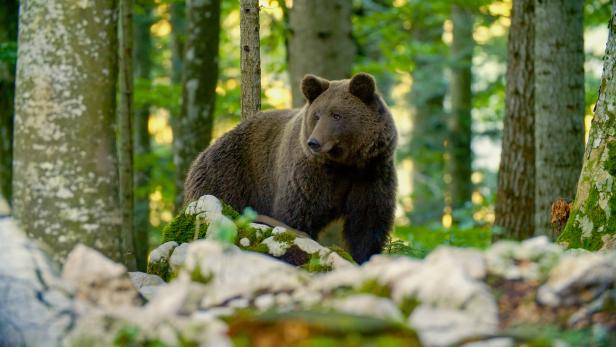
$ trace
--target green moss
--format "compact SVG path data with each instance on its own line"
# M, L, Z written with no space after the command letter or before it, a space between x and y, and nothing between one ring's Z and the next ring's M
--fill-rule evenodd
M240 216L239 212L235 210L229 205L223 202L223 206L222 213L228 217L234 220L238 218Z
M610 175L615 176L616 176L616 141L611 141L606 144L608 154L608 158L604 163L604 168Z
M606 233L613 233L613 230L616 230L616 196L612 195L608 201L608 208L610 211L610 216L608 220L605 210L599 205L600 193L593 184L591 186L590 191L581 211L574 210L571 215L562 233L558 238L558 242L566 243L568 248L582 248L593 251L600 249L604 245L601 237ZM586 216L593 224L593 230L590 237L582 237L582 229L578 220L579 215ZM595 231L603 225L603 233Z
M167 282L171 279L171 274L170 267L167 261L168 260L161 260L159 261L154 263L150 262L148 262L147 267L147 273L157 275Z
M246 250L260 253L269 254L269 249L267 245L262 243L259 243L255 244L251 244L250 246L246 247L241 247L241 248Z
M318 252L311 254L310 260L305 264L300 266L303 269L309 272L328 272L332 270L332 268L330 265L326 265L321 263L321 258Z
M194 238L195 221L196 217L193 215L189 215L182 213L180 213L167 225L164 228L162 232L162 237L161 244L170 241L175 241L179 243L184 243L192 241Z
M346 250L339 246L335 245L332 245L328 247L328 248L346 260L354 264L356 264L356 263L352 257Z
M363 283L355 290L359 293L363 293L370 294L381 297L389 298L391 295L391 291L389 287L381 284L376 280L372 279Z
M402 312L403 316L407 317L420 305L420 301L413 297L411 298L405 298L399 306L401 312Z
M273 239L278 242L283 243L289 245L293 244L296 238L295 234L289 231L284 232L273 235Z
M192 282L203 283L201 284L206 284L210 282L212 278L212 275L205 276L203 275L200 267L197 263L194 268L190 273L191 279Z

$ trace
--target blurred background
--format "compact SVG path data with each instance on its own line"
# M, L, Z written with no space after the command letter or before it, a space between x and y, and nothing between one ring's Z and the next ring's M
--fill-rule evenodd
M394 239L410 241L410 253L421 257L439 244L485 247L499 231L493 224L506 92L507 46L512 1L471 0L462 2L442 0L364 0L342 1L260 0L262 109L287 108L303 104L296 95L302 67L315 61L314 49L330 52L331 62L321 61L310 72L333 79L349 77L353 73L364 71L376 76L380 91L392 110L400 134L396 157L399 183ZM190 27L185 2L180 0L136 0L134 11L135 137L135 221L137 228L148 231L151 246L157 244L161 229L174 217L178 193L174 157L175 124L181 112L183 67ZM213 141L240 122L240 8L237 1L221 0L220 27L210 24L202 29L219 37L219 51L213 58L218 67L212 125L201 130ZM0 10L0 101L2 149L0 179L3 195L10 197L10 135L14 73L17 54L17 1L5 1ZM585 0L584 5L585 124L588 131L600 78L610 12L609 0ZM453 102L470 105L470 124L452 125ZM333 34L324 30L322 35L339 35L316 44L301 36L304 32L333 26ZM470 150L465 150L465 140L470 140ZM457 145L462 147L453 158Z

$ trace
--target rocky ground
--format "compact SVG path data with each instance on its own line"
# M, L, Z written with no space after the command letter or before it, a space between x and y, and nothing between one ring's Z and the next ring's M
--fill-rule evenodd
M252 223L250 213L238 214L213 197L206 196L189 206L165 231L165 242L150 254L149 273L132 273L86 246L77 246L69 256L59 277L46 259L44 254L16 232L12 222L0 218L0 238L8 241L0 245L0 264L12 263L21 264L19 269L0 265L0 339L0 346L27 345L110 346L497 346L616 346L616 251L589 252L581 250L565 250L541 237L520 243L501 241L484 251L446 247L439 248L423 259L392 255L378 255L359 267L342 249L324 247L295 230Z

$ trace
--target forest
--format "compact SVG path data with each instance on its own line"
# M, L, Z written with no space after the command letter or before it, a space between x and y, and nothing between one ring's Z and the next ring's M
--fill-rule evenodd
M0 346L553 346L616 346L616 0L3 0L0 11Z

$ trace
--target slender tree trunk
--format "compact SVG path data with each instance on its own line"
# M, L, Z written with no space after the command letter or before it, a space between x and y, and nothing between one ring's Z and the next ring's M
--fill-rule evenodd
M174 1L170 6L170 14L172 31L171 34L171 51L172 57L171 61L172 65L171 72L171 77L172 83L177 84L181 83L182 79L183 64L186 39L186 5L184 0L179 1Z
M116 2L112 0L86 1L31 0L21 2L19 44L16 82L14 172L20 172L14 178L13 193L15 215L26 233L49 244L56 258L61 259L79 242L91 246L117 261L133 248L123 249L121 230L122 217L119 209L118 172L113 124L115 109L117 62Z
M410 215L411 222L416 225L441 222L445 204L444 199L445 184L443 179L445 172L444 154L445 150L444 144L447 132L447 128L443 103L447 88L444 76L444 56L446 52L442 38L444 19L434 14L425 13L423 17L417 13L417 25L412 32L412 39L416 44L426 47L431 47L431 51L423 51L414 56L415 67L412 73L413 83L411 94L411 101L414 108L413 121L413 128L411 136L410 151L413 162L412 189L413 209Z
M240 38L241 52L241 119L244 120L259 112L261 108L261 78L260 55L259 16L259 0L240 0L240 22L241 34Z
M583 0L552 0L536 2L535 14L536 18L535 63L535 148L536 152L535 163L536 171L535 234L553 235L550 220L551 214L551 204L558 198L573 200L581 168L584 149L584 86L583 15Z
M471 201L473 187L471 179L472 171L472 152L471 148L472 132L471 124L472 96L471 84L472 80L472 63L474 43L473 36L473 15L470 9L454 5L452 8L453 38L451 49L452 67L450 91L452 112L450 122L448 147L449 151L448 170L450 178L448 190L454 217L454 222L457 222L455 210L462 208Z
M151 167L147 158L151 151L150 135L148 129L148 124L150 112L150 104L144 104L135 111L134 118L134 154L136 161L134 176L135 192L135 216L136 252L137 268L144 272L147 265L148 239L150 226L149 217L149 182L151 175ZM152 60L151 59L152 41L150 30L153 20L152 16L153 2L146 1L139 12L135 16L134 55L135 59L134 64L135 69L134 76L149 89L150 85Z
M350 77L352 65L355 57L355 48L352 38L352 0L294 0L289 15L290 33L289 52L289 71L292 94L293 107L300 107L304 104L305 100L300 88L300 83L306 73L311 73L329 79L342 79Z
M584 157L584 163L578 185L574 204L568 222L558 240L568 248L585 248L591 250L616 249L616 118L613 109L616 98L616 4L612 9L612 15L609 25L609 36L604 61L603 73L597 102Z
M119 13L120 17L119 42L119 77L120 99L117 120L118 118L119 154L120 204L122 211L122 248L126 251L123 256L128 269L134 271L136 267L136 239L134 224L134 202L133 147L133 77L133 49L132 45L133 29L133 0L120 0Z
M498 176L498 184L495 209L495 225L504 228L504 237L522 240L532 237L534 233L535 191L535 134L534 130L535 110L535 81L534 64L535 16L534 12L535 0L514 0L512 8L511 21L508 43L508 54L506 98L506 112L504 121L501 158Z
M12 177L13 137L14 107L15 71L15 66L14 62L0 62L0 195L3 195L10 204L12 193L11 187ZM0 42L11 43L16 43L17 40L18 4L17 0L6 0L4 4L0 9Z
M176 130L174 138L174 160L176 167L176 206L181 206L183 199L183 189L184 181L190 165L197 155L207 147L211 141L216 93L216 85L218 78L218 56L220 25L220 0L205 1L189 0L187 4L188 12L188 33L184 63L182 111L176 125Z

